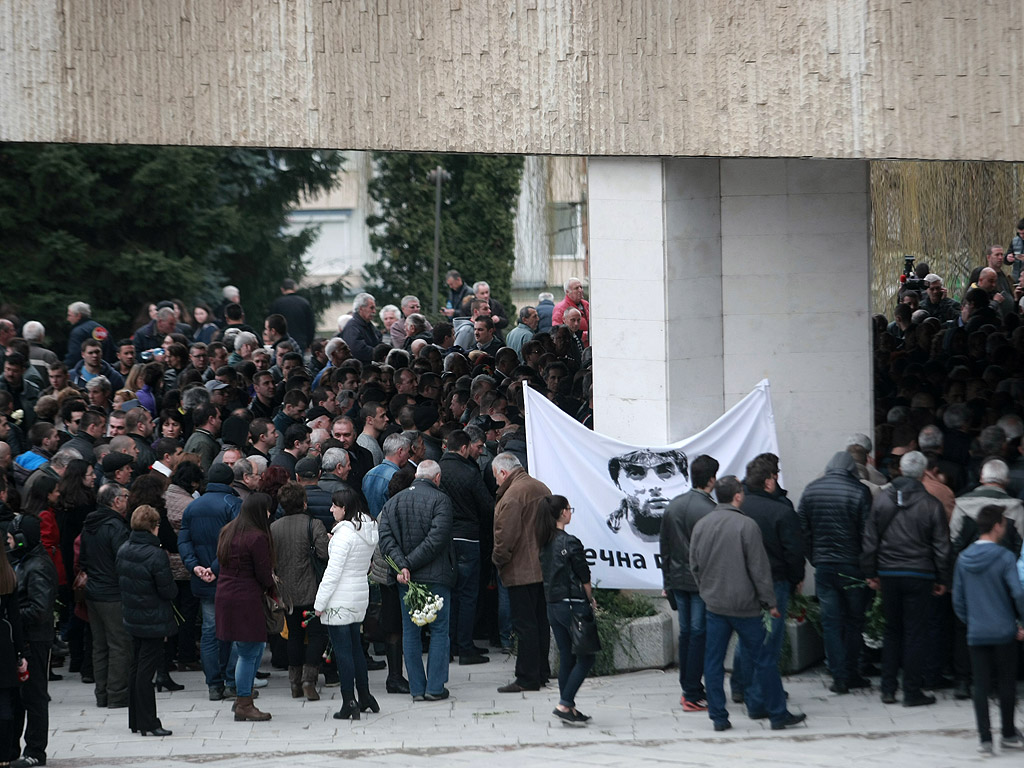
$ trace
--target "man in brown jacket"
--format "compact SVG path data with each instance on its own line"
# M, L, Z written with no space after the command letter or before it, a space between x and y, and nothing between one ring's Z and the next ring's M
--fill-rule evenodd
M514 454L506 452L497 456L491 465L498 488L494 517L494 542L492 559L499 572L502 583L508 588L512 621L518 640L515 681L497 689L502 693L518 693L524 691L536 691L551 677L548 659L550 635L536 532L536 517L539 501L552 493L545 484L529 476Z

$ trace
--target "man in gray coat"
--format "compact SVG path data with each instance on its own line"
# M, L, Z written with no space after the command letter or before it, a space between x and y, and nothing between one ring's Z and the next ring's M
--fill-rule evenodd
M779 618L770 565L763 544L760 526L741 512L744 497L743 486L735 476L730 475L717 480L716 491L719 502L712 512L698 522L693 531L690 550L691 569L707 611L705 679L709 715L717 732L730 729L724 689L724 662L729 639L734 630L737 634L744 654L753 661L753 677L759 684L750 688L747 693L748 714L753 719L770 718L772 730L786 729L803 721L806 715L788 712L776 661L766 638L762 611L768 611L773 618Z
M430 626L431 638L425 674L423 665L421 628L413 623L407 609L402 609L403 631L403 649L413 701L438 701L448 698L450 692L444 686L448 679L450 641L449 636L449 619L452 587L455 583L455 561L452 539L453 506L449 496L439 489L441 470L437 462L427 460L420 463L412 486L386 502L378 519L380 551L401 569L397 576L400 593L404 603L411 580L424 585L430 593L443 598L443 604Z
M671 499L663 517L659 539L665 592L674 601L679 620L679 674L682 691L681 702L684 711L706 711L707 705L702 679L704 667L706 621L704 603L701 599L690 568L689 556L692 533L697 522L712 511L716 505L711 493L715 485L719 463L710 455L701 455L691 465L692 490Z

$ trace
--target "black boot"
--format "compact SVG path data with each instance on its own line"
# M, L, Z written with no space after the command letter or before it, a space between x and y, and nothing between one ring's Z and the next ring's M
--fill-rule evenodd
M360 720L360 710L357 702L349 697L344 703L341 709L333 715L333 719L346 720L344 719Z
M178 691L183 690L185 686L174 681L166 671L161 671L156 674L155 682L156 690L159 692L164 690L173 691Z
M374 713L379 713L380 707L378 703L367 688L360 688L358 691L358 707L361 712L365 712L370 711Z
M408 681L402 675L403 653L401 640L397 641L389 641L386 645L386 656L388 671L388 676L386 682L386 690L388 694L410 694Z

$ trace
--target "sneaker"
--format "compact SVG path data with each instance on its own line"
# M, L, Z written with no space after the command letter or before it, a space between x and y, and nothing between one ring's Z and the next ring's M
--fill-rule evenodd
M1016 730L1013 736L1009 737L1001 737L1000 744L1003 749L1024 749L1024 734L1022 734L1020 730Z
M556 708L551 712L555 717L561 721L564 725L578 727L585 725L586 720L581 720L576 717L572 710L562 711Z
M702 699L688 700L684 698L682 702L682 709L686 712L700 712L707 711L708 705L706 699Z
M994 755L993 745L992 741L982 741L979 745L977 750L982 756L987 757L993 757Z
M33 766L46 766L46 758L41 758L43 759L27 756L22 756L9 764L15 768L29 768Z
M582 713L575 709L571 711L576 721L584 724L591 720L591 716Z
M255 678L253 684L253 688L262 688L266 687L269 683L268 679Z

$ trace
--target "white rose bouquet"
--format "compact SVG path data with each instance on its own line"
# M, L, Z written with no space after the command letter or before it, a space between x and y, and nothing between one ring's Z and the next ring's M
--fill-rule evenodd
M404 600L405 606L412 621L417 626L424 626L435 621L444 604L444 600L441 596L434 594L425 586L410 580L407 585L407 590ZM384 556L388 563L398 574L403 570L388 556Z

